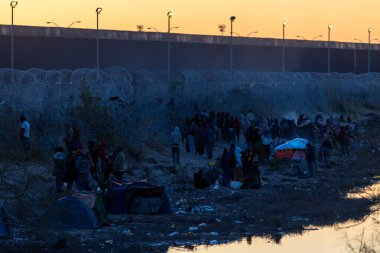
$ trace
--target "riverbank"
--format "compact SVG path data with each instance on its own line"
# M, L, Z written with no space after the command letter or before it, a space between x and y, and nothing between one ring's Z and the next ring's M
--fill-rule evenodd
M256 235L268 236L278 243L285 234L300 233L313 227L330 225L351 220L359 221L371 213L371 208L375 203L375 198L348 198L347 194L376 183L380 178L380 145L375 141L380 139L379 117L369 114L366 120L360 122L361 131L349 156L342 156L339 150L333 150L330 163L326 165L318 164L315 178L299 178L290 163L282 162L272 166L261 167L264 184L261 190L233 190L221 187L217 190L210 188L202 190L194 190L192 183L192 174L207 165L208 160L196 155L186 154L182 156L182 166L175 168L170 165L170 149L159 152L146 150L145 162L133 165L133 175L127 179L142 179L147 178L149 182L165 186L169 197L173 205L173 214L148 216L140 215L114 215L110 217L118 226L93 230L55 231L37 229L32 222L55 200L50 190L54 182L49 173L48 165L32 163L12 166L24 166L31 191L18 205L15 199L5 201L4 205L14 225L14 239L0 240L0 252L119 252L123 251L134 252L166 252L169 247L185 245L190 248L198 244L213 244L229 242ZM23 177L15 177L7 186L9 190L23 182ZM215 152L219 156L227 143L218 143Z

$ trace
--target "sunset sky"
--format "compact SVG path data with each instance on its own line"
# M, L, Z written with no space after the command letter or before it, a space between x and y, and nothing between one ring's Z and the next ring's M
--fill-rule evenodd
M278 38L282 36L282 21L286 20L288 24L286 31L286 38L294 38L298 35L310 39L320 34L327 39L327 27L329 23L334 24L331 39L338 41L353 41L354 37L366 42L369 27L374 28L372 38L380 38L380 19L378 13L380 9L380 0L374 0L224 0L90 0L20 0L15 10L15 25L47 26L46 21L52 21L64 27L76 20L81 20L82 24L74 24L78 28L94 28L96 24L96 16L95 11L96 7L102 7L103 11L100 17L100 27L104 29L127 30L136 30L136 25L142 25L146 28L153 27L163 32L167 30L167 19L166 14L169 10L173 12L172 25L180 27L172 32L184 33L218 35L218 24L225 24L229 31L229 18L232 14L237 17L234 26L234 30L243 37L255 30L259 33L254 35L260 37L269 37ZM11 20L11 10L9 6L10 0L0 0L0 24L9 24Z

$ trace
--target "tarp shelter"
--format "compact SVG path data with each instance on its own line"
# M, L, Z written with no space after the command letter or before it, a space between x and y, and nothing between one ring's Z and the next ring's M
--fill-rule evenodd
M3 207L1 205L0 207L0 238L10 238L11 236L10 228L8 220Z
M300 138L297 138L278 146L274 149L275 151L275 158L278 159L285 159L300 160L305 159L305 153L306 145L308 142L308 140Z
M105 196L105 202L106 208L108 213L113 214L121 214L125 213L132 214L171 214L171 206L164 187L156 186L150 184L146 182L132 182L127 184L123 184L119 186L115 185L107 189Z
M81 229L95 229L99 227L98 223L93 210L89 208L80 200L76 198L71 196L66 196L68 197L63 197L57 200L55 204L45 213L41 219L40 225L45 228L58 228Z

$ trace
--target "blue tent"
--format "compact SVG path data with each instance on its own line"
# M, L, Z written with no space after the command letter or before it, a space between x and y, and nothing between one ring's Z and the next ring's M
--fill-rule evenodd
M132 214L171 214L171 207L170 202L166 194L164 187L155 186L150 184L146 182L131 182L133 183L124 184L120 186L114 185L108 188L105 195L105 203L107 211L112 214L121 214L125 213Z
M42 216L40 225L44 228L57 228L80 229L97 229L99 226L93 210L85 206L81 201L74 197L68 196L70 197L63 197L57 200L55 204Z
M7 217L6 216L5 212L2 206L0 206L0 238L10 238L11 236L10 228Z

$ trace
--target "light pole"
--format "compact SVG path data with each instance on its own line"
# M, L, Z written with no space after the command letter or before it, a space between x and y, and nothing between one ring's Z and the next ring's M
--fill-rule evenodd
M317 35L311 40L314 40L318 38L322 38L324 36L322 35Z
M171 44L169 34L171 30L171 19L173 15L174 14L170 11L168 12L167 13L168 23L168 27L167 31L168 35L167 36L168 40L168 44L167 53L168 53L167 58L167 78L169 83L171 76Z
M357 45L355 45L354 50L354 71L356 74L357 70ZM363 43L363 41L357 38L354 38L354 41L359 41L357 42Z
M230 70L233 70L233 42L232 44L233 40L233 22L234 22L236 18L235 16L231 16L230 19Z
M287 25L287 22L286 21L282 21L282 29L283 27L282 32L282 72L286 71L285 70L285 29Z
M330 33L331 35L331 30L333 27L332 23L331 25L330 23L328 26L328 64L327 62L328 67L327 72L330 73L330 46L331 40Z
M171 27L171 19L173 15L173 14L170 10L167 14L168 20L168 33L170 33Z
M99 16L102 11L102 8L98 7L97 9L96 7L96 18L97 16L96 23L96 27L97 31L96 40L97 44L96 42L96 68L99 69Z
M12 1L10 2L11 12L11 68L13 71L14 67L14 10L18 3L17 1Z
M372 28L368 28L368 73L372 72L371 71L371 34L373 30Z

